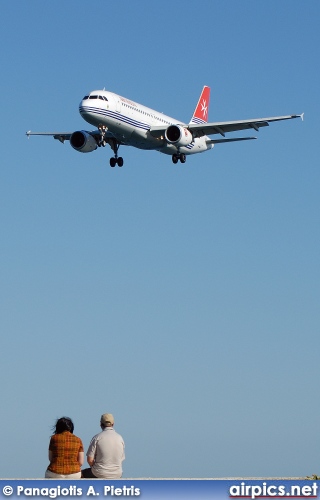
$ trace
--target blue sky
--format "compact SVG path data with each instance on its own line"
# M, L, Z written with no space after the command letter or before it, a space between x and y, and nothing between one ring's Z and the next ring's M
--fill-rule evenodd
M320 472L319 455L319 262L319 88L320 4L316 1L212 1L129 1L89 3L78 0L4 2L0 20L2 97L0 195L1 393L1 477L43 477L47 464L47 450L52 424L63 414L71 417L86 449L99 427L99 416L111 411L126 442L125 477L303 476ZM210 120L231 120L305 112L305 119L275 124L259 132L259 140L218 146L206 154L189 157L185 165L173 165L169 156L127 148L120 150L125 162L124 168L109 168L109 148L84 155L50 138L25 138L25 131L73 131L87 127L78 113L78 105L85 92L103 87L188 122L204 84L211 86Z

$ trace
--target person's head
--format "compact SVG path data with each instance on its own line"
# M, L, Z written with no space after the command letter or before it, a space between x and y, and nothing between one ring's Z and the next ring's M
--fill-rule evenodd
M73 433L74 427L74 425L71 419L67 417L62 417L58 419L57 419L56 423L54 427L54 432L55 434L59 434L65 431L70 431L68 432Z
M100 424L100 426L103 428L109 427L113 427L114 423L114 418L112 414L108 413L101 415Z

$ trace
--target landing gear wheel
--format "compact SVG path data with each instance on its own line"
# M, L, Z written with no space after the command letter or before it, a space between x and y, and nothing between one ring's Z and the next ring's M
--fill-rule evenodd
M180 161L181 163L185 163L186 161L186 155L181 153L180 156Z
M119 167L122 167L124 162L122 157L120 157L117 159L117 163Z
M115 167L115 166L117 162L116 158L112 157L111 159L110 157L110 165L111 167Z
M172 156L172 162L175 164L179 163L178 162L179 157L175 154L173 155Z

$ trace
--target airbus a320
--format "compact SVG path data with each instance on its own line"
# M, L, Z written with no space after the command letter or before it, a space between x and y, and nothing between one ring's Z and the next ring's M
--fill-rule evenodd
M121 145L132 146L144 150L155 150L171 156L173 164L185 163L187 156L207 151L213 148L215 144L256 139L256 137L237 137L225 138L226 133L252 129L258 132L260 127L265 127L273 122L298 118L303 119L303 114L221 122L208 122L208 116L210 97L210 87L204 86L192 117L189 123L184 123L138 103L109 91L103 90L93 91L84 96L79 106L79 111L83 119L96 128L90 131L82 130L68 133L54 132L26 132L27 136L36 135L51 136L63 143L67 139L74 149L83 153L91 152L100 147L110 146L113 152L110 162L110 167L122 167L124 163L123 156L117 156ZM223 138L211 139L211 135L218 135Z

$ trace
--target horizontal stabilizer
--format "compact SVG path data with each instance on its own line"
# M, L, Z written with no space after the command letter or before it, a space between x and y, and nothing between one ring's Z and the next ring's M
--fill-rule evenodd
M257 137L242 137L244 138L239 138L221 139L208 140L207 139L206 144L215 144L222 143L239 141L252 140L257 139Z

